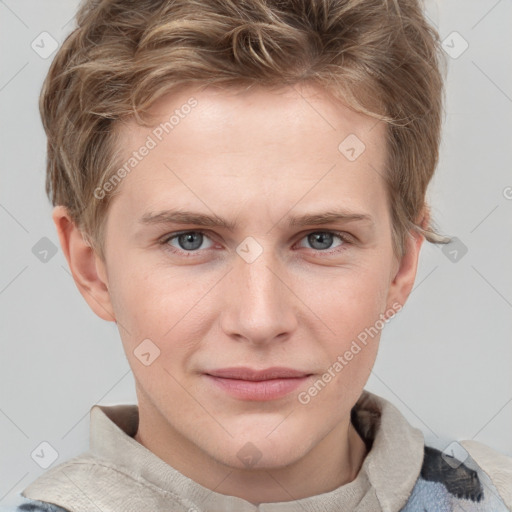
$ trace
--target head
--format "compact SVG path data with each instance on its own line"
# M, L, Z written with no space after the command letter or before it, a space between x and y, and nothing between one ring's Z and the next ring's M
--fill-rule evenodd
M140 409L170 427L187 442L225 465L244 467L239 451L250 442L260 450L262 467L286 466L306 455L348 417L367 380L376 357L382 326L403 306L413 286L422 240L437 243L449 241L435 232L425 194L437 164L442 115L442 77L438 35L425 20L417 0L252 1L241 4L230 0L136 1L107 0L85 2L77 15L78 26L62 45L50 69L41 95L41 112L48 139L47 191L55 207L54 217L63 249L79 289L91 308L104 320L116 321L136 381ZM270 400L241 398L219 387L210 375L219 369L236 366L257 369L286 366L307 375L292 392Z

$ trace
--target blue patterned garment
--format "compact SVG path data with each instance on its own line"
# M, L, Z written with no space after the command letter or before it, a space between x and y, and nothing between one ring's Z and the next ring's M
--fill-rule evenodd
M432 446L426 445L424 449L424 458L420 474L405 506L400 512L511 512L502 500L493 484L485 472L469 457L463 463ZM0 512L70 512L60 507L39 501L34 501L20 496L16 508L0 509Z
M406 505L400 512L509 512L508 508L501 499L495 487L487 475L475 462L471 457L463 463L433 447L425 446L424 458L420 475L414 487Z
M0 512L69 512L69 511L58 506L51 504L25 498L20 495L17 497L16 504L11 507L6 508L4 507L0 507Z
M50 504L37 501L31 501L30 503L26 503L21 505L17 508L17 512L70 512L55 505Z

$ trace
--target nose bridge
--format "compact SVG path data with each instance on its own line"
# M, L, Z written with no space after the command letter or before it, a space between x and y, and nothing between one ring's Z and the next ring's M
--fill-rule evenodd
M229 284L231 288L225 303L225 317L224 328L232 335L237 335L254 342L261 342L270 341L277 336L289 333L295 328L295 318L292 301L293 295L285 284L286 280L283 269L269 244L264 245L250 236L238 246L233 270Z

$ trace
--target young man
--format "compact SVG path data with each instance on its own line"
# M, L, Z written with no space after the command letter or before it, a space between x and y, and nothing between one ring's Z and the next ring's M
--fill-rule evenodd
M101 319L116 322L136 383L138 405L96 406L91 409L91 450L48 471L22 491L27 501L18 510L121 511L338 511L509 510L512 505L512 460L475 441L427 447L421 431L412 427L392 404L364 389L377 354L381 330L403 307L413 286L422 241L445 242L433 229L424 195L437 163L442 115L442 90L438 34L428 25L416 0L249 1L219 0L146 1L108 0L85 2L77 15L78 27L59 49L44 86L40 106L48 140L48 193L55 207L53 218L74 280L87 303Z

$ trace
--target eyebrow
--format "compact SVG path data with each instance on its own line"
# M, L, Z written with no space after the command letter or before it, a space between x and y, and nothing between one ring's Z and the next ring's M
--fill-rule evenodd
M236 229L237 224L214 214L208 215L197 212L186 211L182 210L167 210L155 213L150 212L143 215L139 222L144 225L167 224L191 224L206 227L211 227L224 228L232 232ZM343 209L341 210L331 210L318 213L314 213L297 216L289 216L287 226L292 227L310 225L319 225L337 222L351 222L356 221L369 224L374 226L374 220L372 216L366 213L361 213Z

